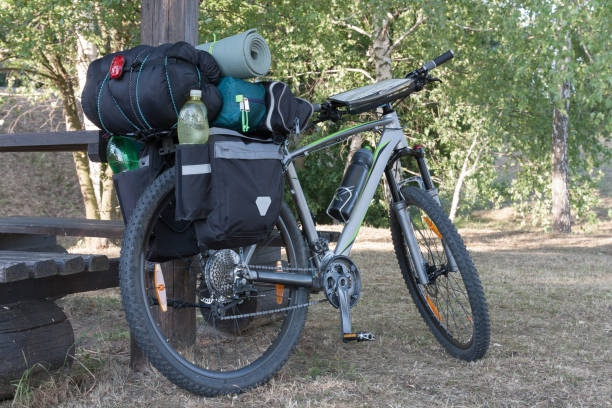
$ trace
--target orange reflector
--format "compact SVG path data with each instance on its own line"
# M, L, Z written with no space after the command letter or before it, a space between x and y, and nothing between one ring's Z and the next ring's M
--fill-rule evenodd
M441 239L442 239L442 236L435 225L434 224L428 217L424 216L422 216L422 218L424 221L433 232Z
M156 294L159 306L163 313L167 311L167 304L166 289L164 280L163 275L160 264L156 264L154 270L154 282Z
M283 301L284 287L284 285L280 284L276 284L275 286L276 298L276 303L280 305ZM282 263L279 259L276 262L276 272L282 272Z
M277 284L275 285L276 291L276 303L280 305L283 301L284 287L285 286L281 284Z
M427 294L425 294L426 299L430 307L441 323L443 321L436 307Z
M345 338L356 338L357 336L357 334L355 333L347 333L342 336Z

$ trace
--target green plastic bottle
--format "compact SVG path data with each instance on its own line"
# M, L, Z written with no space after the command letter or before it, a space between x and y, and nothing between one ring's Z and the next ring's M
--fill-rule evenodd
M107 146L107 160L111 168L114 173L120 173L126 171L137 169L139 159L138 154L143 144L131 138L120 136L112 136L109 140Z
M190 90L190 98L183 106L179 114L177 129L179 142L181 144L202 144L207 143L209 136L209 127L206 106L201 101L201 90Z

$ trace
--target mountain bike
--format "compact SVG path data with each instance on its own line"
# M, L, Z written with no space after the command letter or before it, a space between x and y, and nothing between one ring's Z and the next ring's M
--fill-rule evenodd
M489 344L490 325L486 301L477 272L461 238L442 208L428 168L423 146L409 147L397 114L392 105L438 80L430 75L429 71L454 57L451 50L401 78L388 80L358 88L333 96L314 108L319 113L316 121L339 120L344 116L379 110L378 119L341 130L291 152L286 141L281 147L287 186L300 221L300 227L290 207L284 202L274 229L265 240L247 247L208 250L180 262L191 272L186 282L173 283L192 288L193 297L161 299L159 289L163 276L159 267L146 259L155 229L165 211L173 206L175 169L170 167L155 179L142 195L126 227L120 261L120 283L126 316L133 336L153 365L174 383L194 393L210 396L240 392L266 382L284 365L300 338L310 305L322 302L329 303L340 312L342 342L374 341L374 333L352 330L351 309L359 300L362 285L358 267L350 258L351 249L380 180L385 175L390 194L390 230L401 277L390 275L389 279L403 280L422 317L435 337L450 355L468 362L485 356ZM294 160L344 141L367 130L379 135L373 155L373 162L362 190L333 250L317 230L294 166ZM195 336L186 341L161 330L165 307L187 310L195 322ZM414 159L419 175L403 178L396 170L396 163L402 158ZM311 293L323 293L322 300L310 301Z

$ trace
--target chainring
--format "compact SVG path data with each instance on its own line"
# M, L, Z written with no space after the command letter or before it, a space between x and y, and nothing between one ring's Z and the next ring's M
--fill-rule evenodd
M361 289L361 281L358 269L351 259L345 256L339 255L330 259L325 268L325 271L322 277L323 288L326 296L332 306L339 309L339 300L337 292L338 285L341 284L346 287L349 300L349 306L352 308L357 302L359 298Z

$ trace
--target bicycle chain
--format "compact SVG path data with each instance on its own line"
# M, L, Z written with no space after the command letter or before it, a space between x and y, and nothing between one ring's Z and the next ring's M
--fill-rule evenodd
M281 308L245 314L219 317L219 320L232 320L244 318L254 317L288 311L311 306L327 301L327 299L321 299L316 301L312 301L308 303ZM316 268L284 267L282 267L282 272L307 273L311 274L316 273ZM278 270L275 266L257 265L247 265L247 268L251 270L268 271L275 272Z
M294 272L301 273L308 272L312 277L317 271L317 269L313 268L286 267L282 267L281 272ZM254 270L267 271L276 272L277 270L276 266L256 265L247 265L246 267L250 270Z
M219 320L229 320L245 318L254 317L271 314L302 308L312 306L323 302L327 302L327 299L321 299L304 304L285 307L283 308L269 310L239 315L225 316L219 318Z
M219 320L233 320L261 316L308 307L328 301L326 298L298 305L291 306L263 311L238 315L226 316L219 317ZM210 305L216 300L213 298L202 298L200 304L174 300L175 299L168 299L167 304L175 308L196 307L201 308L203 304ZM314 268L285 267L282 271L295 272L315 272ZM273 272L277 270L275 267L260 265L249 265L248 268L254 270L271 271ZM152 304L158 304L156 297L151 299Z

